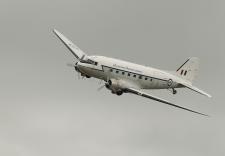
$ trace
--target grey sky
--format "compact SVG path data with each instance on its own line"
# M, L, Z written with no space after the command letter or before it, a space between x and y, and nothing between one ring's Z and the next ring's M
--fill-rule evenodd
M46 156L77 155L85 156L90 155L121 155L138 156L136 155L173 156L179 155L186 156L225 156L225 107L223 97L225 73L224 68L225 44L225 1L219 0L156 0L152 1L116 0L72 0L62 1L0 0L0 132L0 155L11 156ZM84 51L91 55L98 54L126 60L167 70L174 70L190 56L195 56L201 58L201 69L195 85L212 94L213 98L209 99L186 89L180 89L175 97L168 91L149 91L154 94L178 104L213 116L209 118L200 116L159 103L132 95L125 95L120 97L113 95L107 90L97 91L99 85L97 80L77 80L77 74L65 63L77 61L52 33L54 27L67 36Z

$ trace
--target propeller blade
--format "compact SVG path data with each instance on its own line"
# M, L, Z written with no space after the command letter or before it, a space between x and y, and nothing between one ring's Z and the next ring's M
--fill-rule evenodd
M71 63L70 63L65 64L69 67L75 67L75 65Z
M99 83L100 86L102 84L102 80L100 80Z
M106 85L104 85L100 86L97 90L99 91L102 90L105 86Z

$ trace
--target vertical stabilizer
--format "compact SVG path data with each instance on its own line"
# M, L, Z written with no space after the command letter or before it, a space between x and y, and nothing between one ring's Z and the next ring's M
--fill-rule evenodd
M190 58L182 65L176 70L176 74L180 77L186 80L187 80L192 83L195 78L196 78L199 68L199 59L195 57L191 57L193 58Z

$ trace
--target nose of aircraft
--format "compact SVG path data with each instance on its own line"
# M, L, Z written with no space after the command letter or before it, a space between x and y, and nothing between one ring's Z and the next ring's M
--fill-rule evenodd
M79 62L76 62L75 65L75 70L78 71L79 71Z
M79 61L75 63L75 70L79 72L81 72L81 71L84 66L84 64L81 64L83 63Z

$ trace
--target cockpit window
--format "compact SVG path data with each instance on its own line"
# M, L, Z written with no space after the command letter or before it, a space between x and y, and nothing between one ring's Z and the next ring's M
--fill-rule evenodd
M98 64L98 62L96 62L90 59L86 59L88 60L81 60L81 64L82 63L92 64L97 66Z
M94 64L96 63L92 60L88 59L87 62L87 63Z

